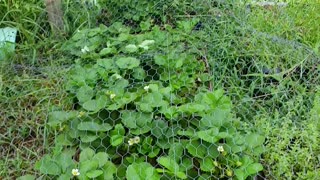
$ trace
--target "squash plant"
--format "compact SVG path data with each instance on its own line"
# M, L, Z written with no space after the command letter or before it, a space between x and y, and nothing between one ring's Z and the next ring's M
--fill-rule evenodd
M208 86L212 78L208 73L204 63L201 59L201 48L191 44L193 29L198 20L194 19L190 21L182 21L174 28L168 25L161 27L154 25L137 34L132 33L131 29L119 23L115 23L109 27L103 26L92 29L85 29L78 32L62 47L68 56L76 59L75 64L67 75L66 89L77 105L70 111L54 111L49 114L48 125L52 129L58 132L55 141L55 147L52 153L46 155L36 164L36 168L43 174L60 179L76 178L81 179L170 179L174 178L183 179L197 178L202 179L233 177L237 179L245 179L256 174L264 168L259 162L259 156L263 151L264 137L257 133L244 130L241 126L241 122L232 112L232 103L222 89L208 90Z

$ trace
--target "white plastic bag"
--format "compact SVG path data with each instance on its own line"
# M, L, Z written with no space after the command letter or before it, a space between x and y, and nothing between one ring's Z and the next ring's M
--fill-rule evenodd
M17 29L15 28L6 27L4 28L0 28L0 62L5 59L9 57L8 56L14 53L15 47L15 42L17 33Z

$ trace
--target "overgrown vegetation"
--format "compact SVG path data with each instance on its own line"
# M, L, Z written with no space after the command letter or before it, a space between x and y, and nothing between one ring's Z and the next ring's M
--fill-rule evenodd
M2 60L0 82L1 140L0 178L10 179L22 176L30 180L36 177L68 179L74 177L80 179L173 179L211 179L222 178L249 179L257 176L268 179L314 179L319 176L319 104L319 46L320 40L318 23L320 6L312 2L300 3L289 3L287 7L260 7L222 1L133 1L99 1L99 5L91 1L64 2L66 30L65 40L58 41L51 34L44 17L43 4L29 0L26 7L12 1L0 5L0 9L5 9L0 27L10 26L20 28L16 51L11 59ZM307 11L309 18L304 18Z

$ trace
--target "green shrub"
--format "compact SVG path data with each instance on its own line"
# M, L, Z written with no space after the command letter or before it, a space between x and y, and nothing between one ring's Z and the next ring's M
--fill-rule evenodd
M74 98L77 105L73 111L55 111L50 113L48 124L51 128L59 132L55 140L55 149L52 153L45 156L37 163L36 167L41 173L62 179L72 177L72 169L76 176L79 169L79 179L97 178L102 179L124 178L131 179L169 179L173 177L181 179L194 178L206 179L210 178L235 177L239 179L244 179L261 171L263 167L258 161L259 156L263 151L264 137L256 133L243 129L239 120L234 116L230 99L225 96L221 88L210 92L208 88L211 77L206 71L205 62L199 61L201 54L192 46L187 41L193 28L199 20L195 19L191 21L180 21L177 28L166 25L164 31L157 25L148 28L144 28L144 32L139 34L130 34L131 29L118 22L109 27L102 26L94 29L85 29L76 33L63 47L67 54L77 58L76 63L67 75L68 80L66 87L70 94Z
M290 109L286 117L279 117L276 112L273 120L267 119L262 120L256 125L263 129L266 135L266 151L263 155L262 161L266 168L265 174L268 179L316 179L319 177L320 167L319 163L320 159L317 155L320 153L320 147L318 142L320 137L320 126L319 122L320 108L320 99L319 92L314 101L313 107L305 117L299 115L300 119L293 120L297 117L296 110Z

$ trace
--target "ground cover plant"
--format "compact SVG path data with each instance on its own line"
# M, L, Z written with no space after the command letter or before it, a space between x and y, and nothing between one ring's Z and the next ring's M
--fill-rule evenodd
M188 179L251 179L255 178L278 179L314 179L319 176L319 100L318 86L319 80L319 37L317 33L318 5L289 3L287 7L264 7L224 1L140 1L131 7L125 5L132 1L84 1L64 2L66 32L58 42L56 36L50 36L50 29L39 28L48 22L39 17L46 16L41 3L31 6L34 2L30 1L29 11L18 11L18 3L12 2L0 6L10 10L2 21L1 26L19 26L16 53L2 64L0 86L1 128L1 140L2 155L0 177L4 179L20 178L25 179ZM31 12L23 17L33 17L19 19L20 13ZM34 26L26 25L26 21L33 21ZM307 11L310 18L303 18Z
M96 178L106 179L110 178L143 179L147 177L155 179L176 177L180 179L195 178L220 178L234 175L239 179L243 179L262 170L262 165L258 163L257 158L263 150L264 137L254 132L242 131L239 122L231 112L231 102L224 94L222 90L208 91L208 85L211 77L206 73L205 63L200 60L201 55L191 51L187 39L191 35L185 36L180 32L190 34L197 21L178 21L180 29L175 29L166 25L167 31L161 30L159 26L154 26L151 31L134 35L130 34L130 29L120 23L115 23L109 27L102 26L98 28L79 31L63 47L67 52L71 52L80 58L70 73L67 88L74 96L78 107L72 111L55 111L49 114L48 125L58 130L65 127L63 134L59 134L56 140L56 146L71 146L72 148L61 153L55 153L51 156L46 156L36 166L43 173L57 176L63 179L72 177L71 170L78 167L83 175L79 179ZM76 151L78 144L81 150L79 162L75 162L71 157ZM69 163L58 161L62 157L68 157ZM177 37L168 42L171 35ZM144 168L149 170L143 173ZM110 39L106 42L100 40ZM91 160L97 158L97 161Z

